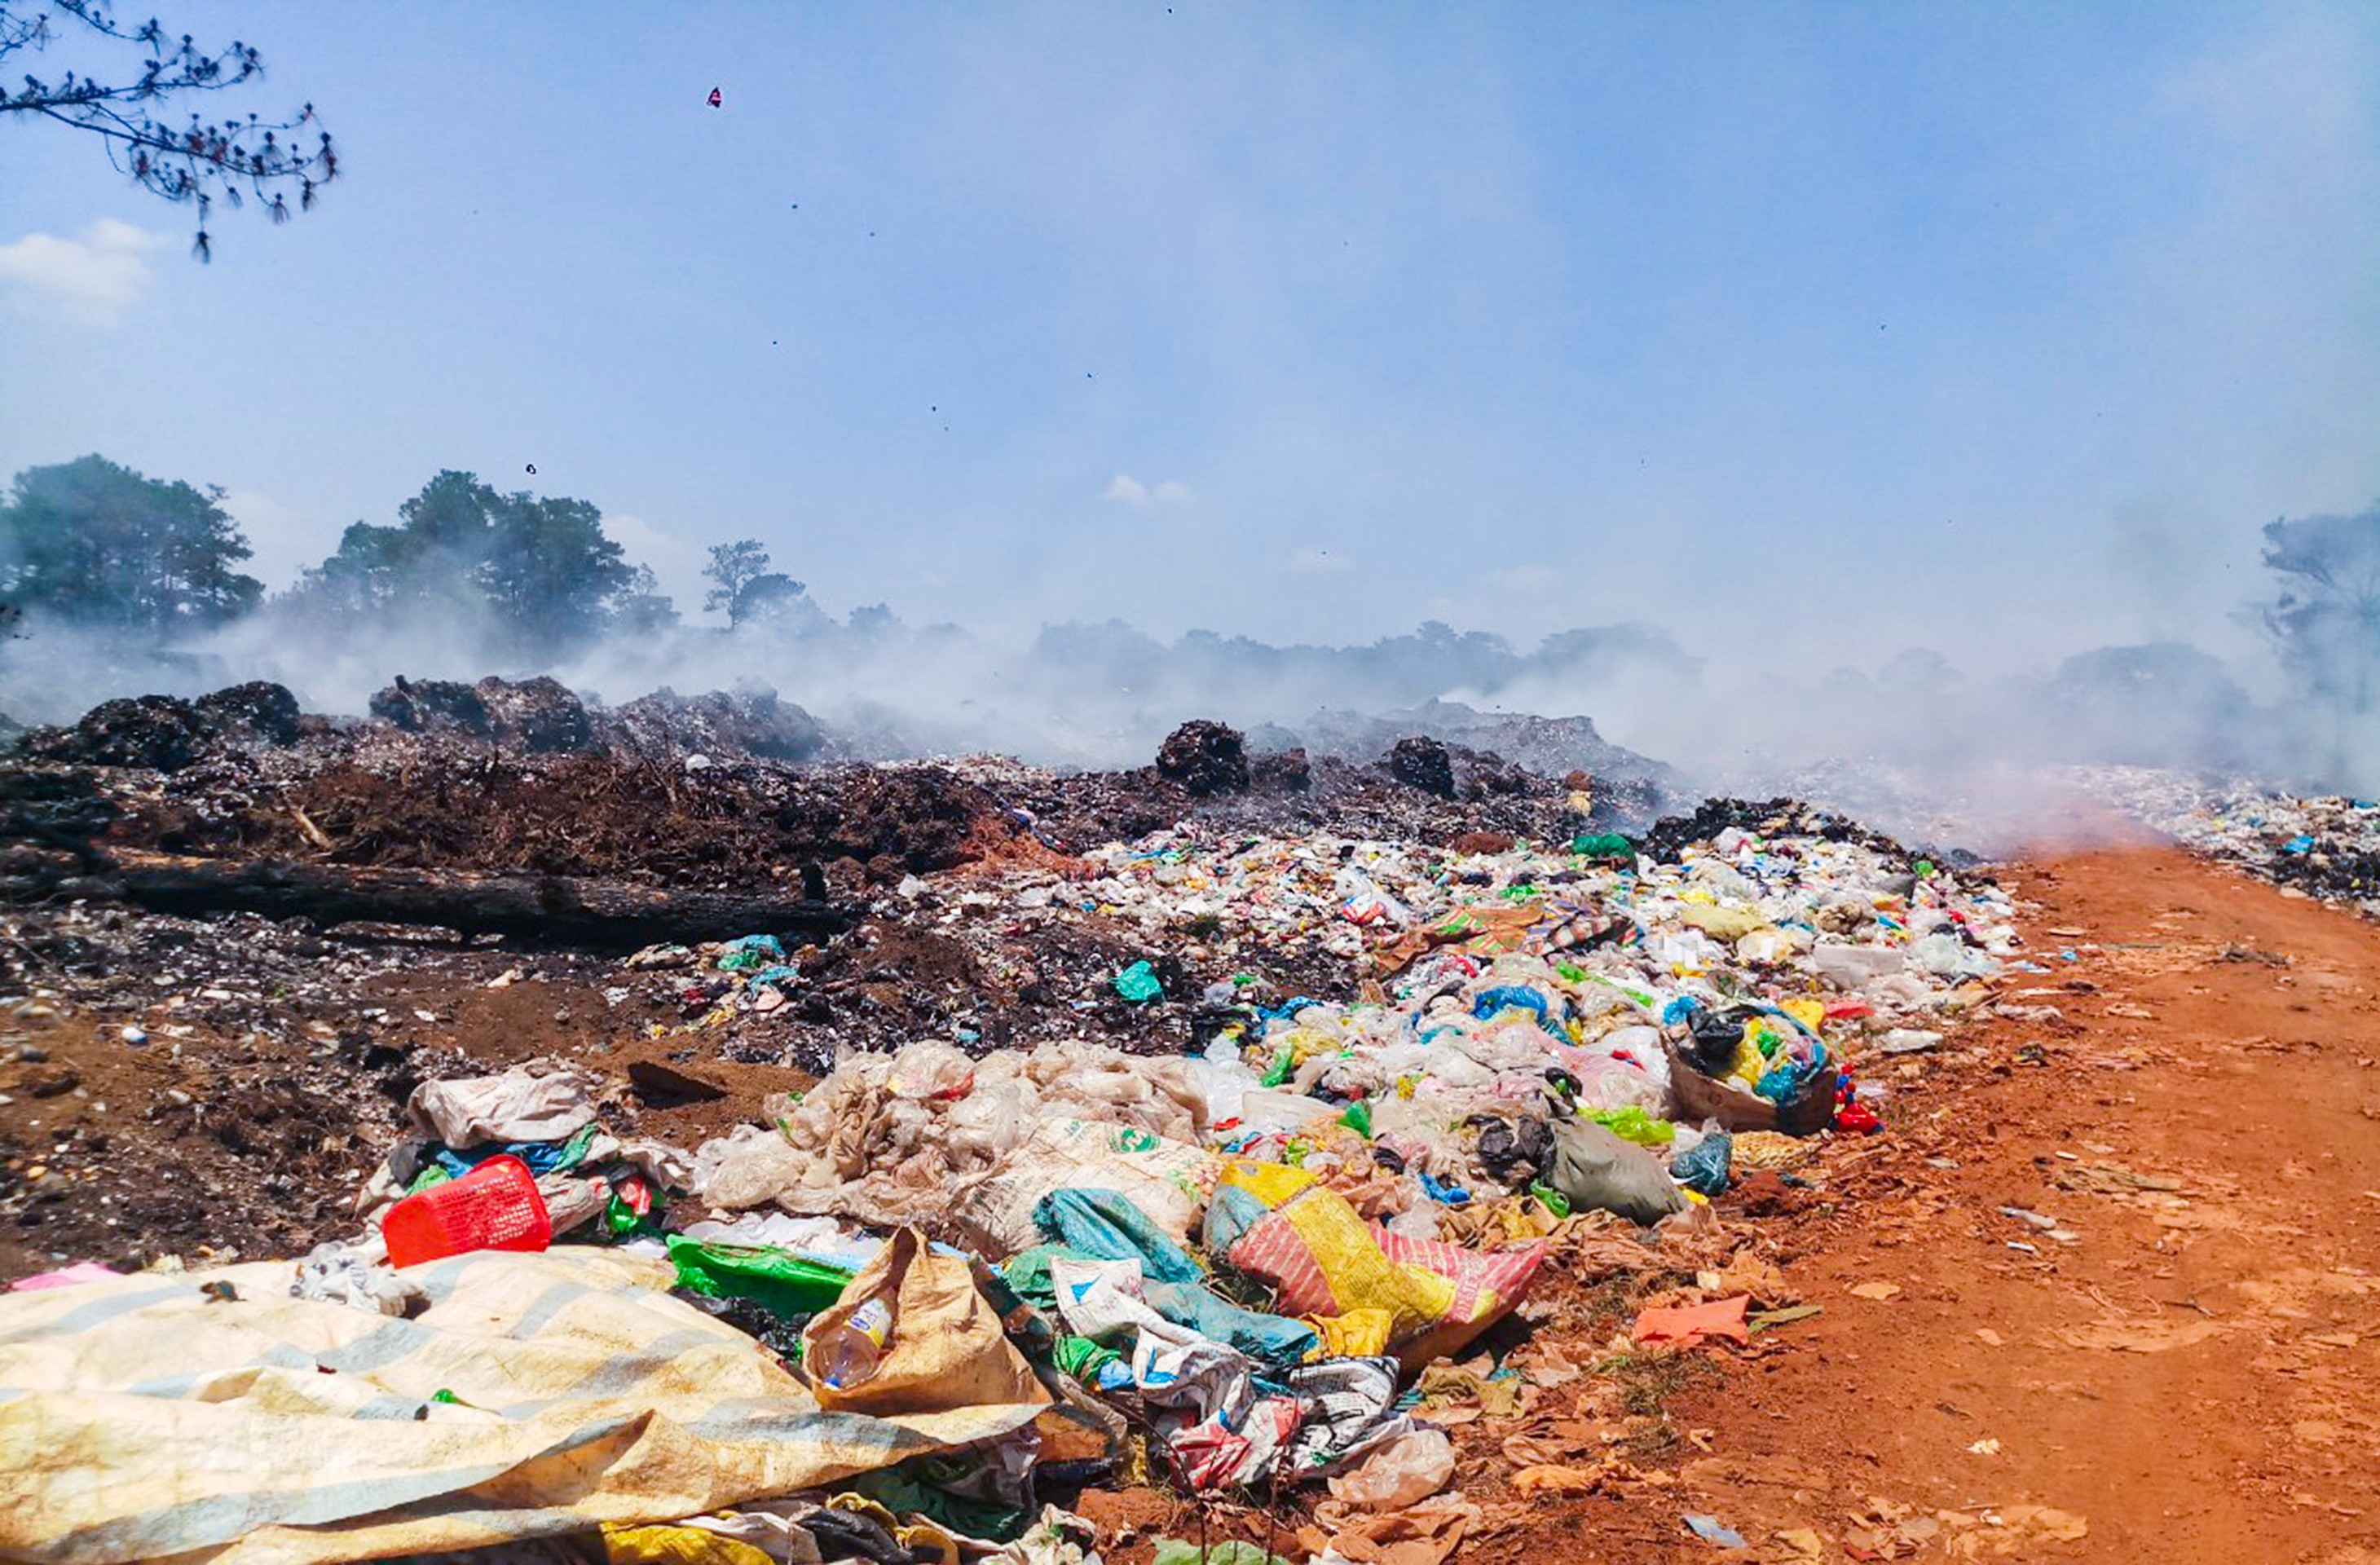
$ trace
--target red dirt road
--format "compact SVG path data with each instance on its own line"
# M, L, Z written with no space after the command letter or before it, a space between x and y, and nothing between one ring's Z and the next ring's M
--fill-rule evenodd
M1829 1158L1825 1186L1833 1206L1780 1232L1790 1282L1824 1314L1757 1339L1754 1354L1672 1408L1707 1454L1681 1463L1677 1511L1707 1511L1745 1535L1755 1559L1911 1558L2277 1562L2337 1565L2380 1560L2380 927L2160 847L2095 852L2016 867L2010 889L2037 905L2027 939L2052 974L2016 977L2001 996L2011 1006L2056 1005L2063 1020L1995 1021L1951 1037L1954 1055L1897 1078L1887 1134ZM1748 1558L1688 1541L1678 1557Z

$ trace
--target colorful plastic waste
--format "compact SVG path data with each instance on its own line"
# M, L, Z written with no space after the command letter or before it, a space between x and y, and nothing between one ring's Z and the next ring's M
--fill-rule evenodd
M540 1251L550 1244L552 1232L547 1207L530 1170L516 1157L497 1156L485 1160L467 1174L402 1200L388 1210L381 1228L392 1265L402 1268L476 1250Z
M1112 986L1120 998L1132 1004L1147 1004L1163 998L1162 986L1149 963L1144 960L1134 963L1117 975Z
M809 1316L837 1303L852 1280L853 1271L763 1245L749 1246L703 1242L674 1234L666 1239L668 1256L682 1288L703 1296L749 1298L781 1316L795 1318Z
M1643 1347L1665 1343L1687 1347L1708 1338L1742 1342L1749 1341L1750 1333L1747 1318L1749 1296L1738 1295L1694 1305L1645 1309L1636 1317L1632 1335L1634 1341Z

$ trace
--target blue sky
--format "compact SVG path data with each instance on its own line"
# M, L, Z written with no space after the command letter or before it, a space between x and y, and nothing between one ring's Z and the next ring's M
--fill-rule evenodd
M89 452L232 490L274 587L445 467L596 502L690 610L703 544L758 535L832 613L868 602L995 630L1118 613L1164 634L1198 625L1280 639L1365 640L1433 616L1515 637L1630 617L1668 624L1697 651L1866 667L1917 641L1988 669L2117 640L2180 633L2233 650L2225 612L2257 588L2254 528L2277 515L2363 507L2380 493L2380 7L2341 5L995 6L208 4L170 6L168 28L255 43L271 69L244 107L315 103L346 149L346 173L317 212L284 227L223 213L212 266L186 261L188 216L127 188L79 137L0 124L0 444L6 470Z

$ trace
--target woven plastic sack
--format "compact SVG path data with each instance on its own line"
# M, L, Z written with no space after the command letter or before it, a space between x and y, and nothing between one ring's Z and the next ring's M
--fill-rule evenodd
M1026 1360L1007 1340L999 1316L979 1293L966 1260L934 1252L916 1229L901 1229L851 1282L836 1304L817 1315L804 1332L806 1354L827 1334L838 1330L856 1308L880 1295L891 1304L892 1322L880 1355L868 1376L840 1389L818 1382L812 1388L822 1408L879 1415L982 1405L1045 1403L1050 1400Z
M1223 1170L1209 1215L1208 1237L1234 1268L1274 1287L1281 1313L1311 1318L1333 1346L1358 1345L1335 1340L1355 1337L1369 1347L1377 1315L1389 1319L1384 1347L1410 1369L1455 1350L1512 1307L1545 1258L1545 1244L1491 1256L1440 1243L1407 1239L1366 1223L1345 1199L1301 1170L1234 1161ZM1357 1330L1341 1332L1321 1323L1356 1314L1367 1316Z
M1659 1159L1595 1123L1569 1119L1554 1126L1552 1157L1545 1174L1545 1183L1567 1199L1574 1210L1607 1210L1647 1227L1687 1205Z
M1046 1119L988 1175L975 1182L957 1202L953 1215L961 1233L981 1253L1001 1259L1031 1246L1043 1237L1033 1219L1042 1198L1066 1189L1102 1189L1120 1193L1163 1233L1181 1243L1193 1232L1215 1172L1216 1159L1201 1148L1126 1125L1066 1118Z

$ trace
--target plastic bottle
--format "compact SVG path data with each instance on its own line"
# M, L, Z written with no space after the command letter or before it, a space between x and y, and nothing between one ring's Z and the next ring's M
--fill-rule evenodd
M848 1313L831 1331L811 1345L808 1368L820 1383L839 1390L864 1381L874 1373L892 1331L892 1303L880 1293L868 1298Z

